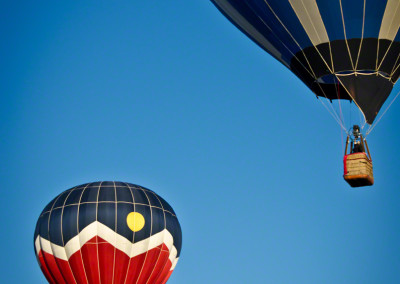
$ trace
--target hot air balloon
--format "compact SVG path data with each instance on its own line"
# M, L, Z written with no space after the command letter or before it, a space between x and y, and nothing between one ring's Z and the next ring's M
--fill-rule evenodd
M220 11L238 28L262 48L294 73L322 102L324 99L341 101L346 100L354 103L360 111L364 120L360 129L362 130L366 124L370 125L366 135L373 129L372 125L382 106L390 94L400 75L400 34L398 33L400 25L400 1L396 0L211 0ZM350 137L351 133L345 125L343 116L332 108L332 115Z
M146 188L133 184L121 182L94 182L77 186L65 191L52 200L43 210L37 222L34 238L34 246L37 258L41 269L49 283L76 283L80 284L109 283L152 283L159 284L166 283L175 267L180 255L182 239L181 228L175 213L169 204L154 192Z

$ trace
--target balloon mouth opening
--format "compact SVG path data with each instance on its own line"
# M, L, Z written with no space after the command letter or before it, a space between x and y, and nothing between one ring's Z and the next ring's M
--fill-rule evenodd
M320 77L316 80L315 79L314 83L321 84L340 84L340 77L356 75L355 76L361 75L359 76L373 76L371 75L379 76L383 77L389 80L391 79L390 75L385 72L381 71L371 70L359 70L353 71L355 70L351 70L347 71L344 71L336 72L332 74L328 74Z

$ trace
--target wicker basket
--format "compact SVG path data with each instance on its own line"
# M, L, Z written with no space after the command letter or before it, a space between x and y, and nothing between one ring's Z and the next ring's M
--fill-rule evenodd
M353 187L370 186L374 184L373 169L372 161L368 157L366 153L362 152L360 153L356 153L345 155L344 160L344 178L349 184L349 185Z

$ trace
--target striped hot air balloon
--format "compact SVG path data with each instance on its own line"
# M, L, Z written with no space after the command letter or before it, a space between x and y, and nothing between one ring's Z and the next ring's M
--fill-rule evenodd
M331 100L336 99L353 101L358 107L364 116L365 122L371 125L374 121L383 104L390 94L400 75L400 0L211 0L224 15L243 32L262 48L287 67L311 89L317 96ZM342 120L338 115L337 120Z
M177 218L171 206L153 191L137 185L121 182L95 182L74 187L60 194L46 206L38 219L34 236L34 247L40 267L49 283L85 283L89 284L100 283L138 283L166 283L172 272L179 258L182 240L181 228Z

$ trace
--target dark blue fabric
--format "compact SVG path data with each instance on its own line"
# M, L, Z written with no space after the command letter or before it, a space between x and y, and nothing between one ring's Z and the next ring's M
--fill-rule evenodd
M104 201L115 201L116 191L114 186L103 186L100 188L98 200L99 202Z
M58 244L62 244L62 229L61 224L62 224L61 220L62 214L62 208L58 208L51 211L49 227L49 232L50 236L49 237L49 241Z
M97 206L97 220L108 227L112 230L115 231L116 221L115 222L116 216L116 205L113 201L112 203L98 203Z
M77 205L72 205L64 208L62 219L62 223L63 241L64 243L60 242L59 246L64 246L67 242L78 234L78 227L77 222L79 221L78 216L78 212L79 206ZM80 211L80 214L82 214L82 211Z
M56 201L54 205L54 208L56 208L64 206L64 204L66 200L66 199L70 193L70 190L63 192L60 196Z
M37 225L38 230L36 231L39 235L48 240L49 238L49 219L50 213L48 210L47 212L43 214L39 217L36 227ZM38 235L35 235L35 240L37 236Z
M173 214L176 215L172 207L160 196L158 196L158 198L161 202L162 203L162 207L163 207L165 211L168 211Z
M127 187L121 187L116 191L117 193L117 201L122 201L130 203L133 203L133 195L131 189Z
M317 0L318 7L329 37L330 41L345 39L340 5L340 1ZM343 16L345 21L346 33L347 39L356 38L361 38L362 34L364 0L354 0L350 1L342 1ZM367 0L365 8L364 38L377 38L379 34L380 28L387 2L386 0Z
M238 13L246 19L252 27L253 27L269 41L281 54L281 58L276 57L273 53L265 47L252 36L251 34L247 33L245 28L237 24L230 14L225 13L225 11L221 9L220 10L236 27L244 33L262 48L273 56L278 60L288 65L293 57L293 53L285 46L270 29L268 29L262 19L260 19L245 1L241 0L227 0L227 2L231 4L236 11ZM215 3L213 0L210 1Z
M343 28L341 13L339 0L330 1L324 0L316 0L317 4L328 35L330 41L344 39L344 35Z
M153 192L149 191L146 192L146 193L150 202L151 206L152 206L156 207L161 208L163 207L160 201Z
M174 245L176 248L178 252L178 257L179 255L181 250L182 242L182 238L175 238L175 236L181 236L182 234L180 225L177 218L176 217L171 215L170 213L166 212L166 224L167 229L174 237Z
M132 191L134 198L134 203L139 204L149 204L149 201L147 196L143 190L139 189L132 189Z
M89 186L84 189L80 202L80 203L91 202L97 202L98 199L99 187L98 185L91 185L93 186Z
M307 34L303 28L298 18L290 4L289 1L273 0L268 1L269 7L264 1L256 0L246 0L254 11L260 17L274 30L276 34L294 54L295 54L302 49L313 45L312 44Z
M68 197L66 202L65 205L78 204L82 195L84 188L80 187L82 188L73 189Z
M79 214L78 219L79 231L81 231L87 226L96 221L97 215L97 203L85 203L79 205ZM72 232L76 234L72 234L72 237L76 235L78 232L76 232L72 230ZM71 223L73 224L74 220L72 217Z
M364 38L377 38L379 35L381 24L384 14L387 2L387 0L367 0L366 3L366 12L365 21L364 34Z

